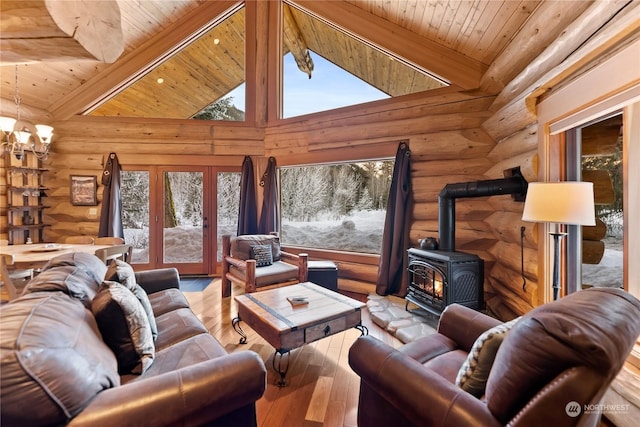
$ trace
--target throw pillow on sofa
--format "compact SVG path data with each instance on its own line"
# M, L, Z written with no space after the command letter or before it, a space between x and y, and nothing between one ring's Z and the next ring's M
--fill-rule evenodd
M143 288L136 283L135 273L131 265L119 259L115 259L110 263L104 278L105 281L115 281L127 287L136 297L142 305L149 321L154 342L157 338L158 330L156 321L150 301L147 294Z
M484 394L487 380L492 366L499 348L508 332L515 324L519 318L507 322L496 326L486 331L477 338L472 347L466 360L461 367L456 378L456 385L473 395L479 398Z
M112 281L104 281L90 306L104 340L114 353L118 362L118 369L121 374L141 374L147 370L154 360L155 350L151 328L145 311L141 303L132 292L120 283Z

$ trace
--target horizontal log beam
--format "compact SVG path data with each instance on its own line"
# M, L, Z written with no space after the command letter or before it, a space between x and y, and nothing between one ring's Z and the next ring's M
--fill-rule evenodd
M441 45L349 3L343 2L297 1L294 6L299 7L319 19L333 23L342 29L356 36L366 40L388 52L392 52L423 70L427 70L465 89L473 89L478 87L481 77L486 70L487 66L452 49Z

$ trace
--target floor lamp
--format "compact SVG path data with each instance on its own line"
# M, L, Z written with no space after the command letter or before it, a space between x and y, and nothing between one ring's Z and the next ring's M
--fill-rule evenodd
M560 288L560 240L567 234L559 231L561 224L595 226L595 210L593 188L593 182L581 182L565 181L563 182L537 182L529 183L526 196L522 220L525 221L556 224L556 231L548 233L554 238L553 291L553 300L558 299Z

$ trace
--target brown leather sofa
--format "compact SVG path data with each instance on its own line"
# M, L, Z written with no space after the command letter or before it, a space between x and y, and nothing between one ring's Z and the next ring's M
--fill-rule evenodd
M245 351L229 354L193 313L179 288L179 278L176 269L162 269L136 273L136 281L147 291L157 326L154 361L142 375L119 374L115 355L105 343L92 313L88 308L103 280L107 267L95 256L81 253L60 256L51 261L36 278L29 283L21 297L1 307L1 362L0 421L3 427L54 425L87 426L162 426L174 425L256 426L255 401L263 395L266 383L266 369L261 359L255 352Z
M361 378L358 412L358 427L399 425L406 426L558 426L576 426L597 425L602 407L600 403L607 388L623 365L640 333L640 301L619 289L593 288L571 294L554 302L539 306L517 320L500 345L489 373L484 394L478 398L455 385L457 374L477 338L486 330L501 323L496 320L460 305L449 305L441 317L437 333L395 349L370 336L359 338L349 351L349 364Z

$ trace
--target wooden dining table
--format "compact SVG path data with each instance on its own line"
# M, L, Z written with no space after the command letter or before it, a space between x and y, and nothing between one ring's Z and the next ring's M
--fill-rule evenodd
M74 252L82 252L94 254L96 250L110 247L111 245L73 244L36 243L32 244L4 245L0 246L0 254L9 254L13 255L15 268L20 269L40 269L50 260L62 254Z

